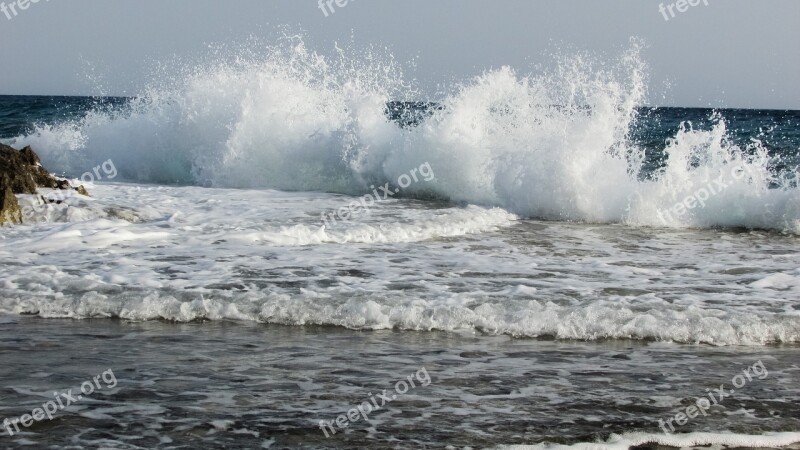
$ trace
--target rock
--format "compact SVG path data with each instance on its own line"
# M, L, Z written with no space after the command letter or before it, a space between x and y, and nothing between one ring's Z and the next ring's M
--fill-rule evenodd
M37 154L33 150L30 146L26 146L26 147L19 151L21 157L26 164L34 166L42 166L41 161Z
M40 159L30 146L25 146L19 153L24 162L28 164L38 187L45 187L54 189L58 187L59 180L52 176L42 165ZM68 185L69 187L69 181L63 180Z
M0 225L9 224L22 224L22 213L17 199L11 187L11 181L9 177L3 174L0 180Z
M55 189L58 185L58 181L42 166L38 156L29 146L20 151L8 146L0 144L0 176L4 176L8 178L5 186L10 188L14 194L35 194L38 187Z
M57 179L48 172L42 165L39 157L29 145L20 151L0 143L0 224L11 223L22 223L22 212L15 194L36 194L38 188L48 188L62 191L73 189L69 181ZM45 204L50 203L62 204L66 197L64 193L56 192L53 198L47 199L41 197ZM80 186L75 189L81 195L90 196L84 186Z
M63 190L73 189L69 181L67 180L56 180L57 186L56 184L56 189Z

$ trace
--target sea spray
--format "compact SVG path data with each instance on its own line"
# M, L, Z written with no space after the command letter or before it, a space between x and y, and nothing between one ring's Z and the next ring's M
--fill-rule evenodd
M234 56L215 49L220 60L186 67L152 86L117 111L96 110L79 120L38 126L33 133L13 140L19 145L34 145L49 168L78 176L90 162L114 159L122 179L149 183L330 192L363 195L426 161L437 169L436 181L417 183L403 195L438 198L486 206L497 206L524 217L651 226L688 227L738 226L800 231L800 198L796 176L778 180L769 172L770 159L756 141L747 148L730 141L723 117L713 117L714 126L704 131L684 125L665 146L666 165L653 176L642 176L646 152L629 137L646 97L647 70L641 56L641 43L633 42L615 64L602 64L585 54L559 55L553 69L529 74L508 66L491 70L455 86L441 98L431 116L418 127L401 128L386 118L386 101L412 99L419 94L405 78L401 65L388 52L337 47L332 58L309 49L301 37L290 36L268 46L256 46ZM740 162L754 175L730 182L729 187L705 201L705 206L665 221L665 213Z

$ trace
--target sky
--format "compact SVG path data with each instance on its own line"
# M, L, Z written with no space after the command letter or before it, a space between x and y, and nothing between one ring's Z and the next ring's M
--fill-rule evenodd
M648 104L655 106L689 106L800 109L800 0L355 0L323 12L315 0L40 0L0 0L0 95L135 95L142 90L154 66L163 61L198 58L213 44L240 42L252 38L272 40L281 26L303 31L309 47L323 54L332 52L337 41L387 46L398 61L416 61L412 74L424 93L437 92L442 86L469 79L489 69L508 65L523 73L533 71L557 49L587 52L608 59L618 57L634 36L646 42L643 58L649 68Z

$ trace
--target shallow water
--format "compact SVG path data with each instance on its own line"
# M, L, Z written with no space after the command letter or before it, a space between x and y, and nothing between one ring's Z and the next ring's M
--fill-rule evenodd
M113 389L105 390L13 438L2 436L3 441L66 449L68 445L110 448L168 448L205 447L248 448L293 446L359 448L493 447L499 444L527 444L547 441L563 443L590 442L614 433L637 431L660 432L657 419L666 419L723 383L731 389L731 378L760 360L769 373L764 379L754 378L743 388L677 431L727 431L746 433L797 430L800 426L800 354L796 345L757 347L726 347L633 341L567 342L435 332L355 331L329 327L291 327L224 321L184 324L106 320L47 320L25 317L0 318L0 376L9 385L0 391L1 417L16 417L52 398L51 391L78 387L84 381L111 368L119 384ZM327 439L319 427L319 420L331 421L385 389L392 393L396 383L425 367L431 384L413 388L377 412Z

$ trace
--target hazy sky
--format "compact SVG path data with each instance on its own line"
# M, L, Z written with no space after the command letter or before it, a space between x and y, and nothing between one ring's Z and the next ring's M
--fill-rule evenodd
M681 13L673 6L675 17L659 11L659 3L667 7L679 0L353 0L326 18L314 0L39 0L20 11L28 0L0 0L13 5L18 15L0 13L0 94L97 94L101 84L107 94L136 94L155 63L176 57L196 57L212 44L243 40L251 36L270 38L277 26L286 25L306 32L309 46L322 53L330 52L335 41L348 42L353 34L356 43L373 43L388 46L400 62L418 58L413 74L424 89L434 93L437 85L478 75L487 68L509 65L525 73L553 49L568 47L616 57L634 35L648 43L643 56L650 68L650 105L783 108L800 109L800 0L690 0L699 4Z

